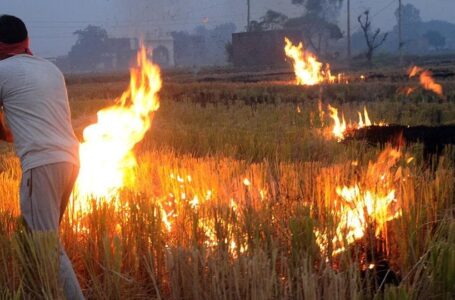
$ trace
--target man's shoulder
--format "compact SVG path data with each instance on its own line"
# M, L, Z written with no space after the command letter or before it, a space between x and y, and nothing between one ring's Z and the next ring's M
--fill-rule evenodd
M5 80L9 78L13 75L16 74L21 67L19 61L13 56L14 57L7 58L0 61L0 80Z
M52 62L44 58L38 56L25 54L18 54L20 55L15 55L13 56L0 61L0 66L4 66L21 64L29 62L31 63L40 64L47 64L54 65Z
M12 57L0 61L0 72L8 76L20 69L26 72L39 70L49 72L59 73L59 75L62 75L60 70L55 64L48 60L42 57L24 54L16 55Z

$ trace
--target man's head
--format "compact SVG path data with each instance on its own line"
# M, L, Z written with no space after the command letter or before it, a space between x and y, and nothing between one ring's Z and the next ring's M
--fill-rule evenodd
M25 41L28 37L28 32L26 27L23 21L15 16L7 15L0 15L0 42L7 44L14 44L19 43Z

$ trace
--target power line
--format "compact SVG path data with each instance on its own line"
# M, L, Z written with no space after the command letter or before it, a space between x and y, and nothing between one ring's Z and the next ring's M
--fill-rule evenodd
M393 0L388 3L388 4L373 15L372 18L374 18L378 16L387 10L390 6L396 2L396 0ZM353 32L357 31L360 27L360 25L358 25L354 28Z
M137 25L152 25L156 26L171 25L196 25L201 24L202 19L198 18L192 18L194 19L183 21L159 21L151 19L143 20L139 21L117 22L111 22L89 21L75 21L77 22L69 21L43 21L42 23L46 22L50 25L43 25L32 26L33 28L50 29L55 28L57 29L62 28L71 29L75 28L79 28L79 25L91 24L95 25L99 25L106 28L124 28ZM212 23L218 21L224 21L230 17L236 17L240 18L244 17L244 14L230 14L226 15L220 15L209 18L207 22ZM68 26L57 25L58 24L67 24ZM55 26L49 24L57 24ZM75 25L68 25L73 24Z
M74 33L67 33L69 34L49 35L36 35L31 34L31 39L51 39L70 38L74 38ZM104 28L109 29L127 28L135 25L133 24L117 24L109 25L100 23L96 24ZM72 26L60 26L56 27L48 25L50 26L37 26L32 28L39 29L53 29L51 28L59 29L64 28L70 30L76 30L80 28L78 25ZM181 21L183 22L173 22L172 25L196 25L200 24L199 22L185 21L187 22ZM215 23L223 20L228 17L233 15L223 15L225 16L220 16L216 19L212 18L208 20L208 23ZM147 21L143 20L142 24L145 25L149 22L153 22L154 26L165 24L166 23L155 23L152 21ZM236 13L235 16L239 16ZM168 22L167 24L172 24Z

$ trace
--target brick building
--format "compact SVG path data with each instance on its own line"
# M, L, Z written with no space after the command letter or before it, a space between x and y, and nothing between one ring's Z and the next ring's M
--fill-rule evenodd
M236 33L232 34L233 62L236 67L277 67L286 65L286 58L284 50L285 42L285 37L287 37L295 43L303 41L303 35L302 31L296 30L278 30L276 31L248 32Z

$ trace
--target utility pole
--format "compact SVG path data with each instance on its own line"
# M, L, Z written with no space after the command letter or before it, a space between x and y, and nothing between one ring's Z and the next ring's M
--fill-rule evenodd
M398 27L399 43L399 47L400 65L404 64L403 63L403 50L402 29L402 0L399 0L398 17Z
M251 31L250 30L251 16L251 10L250 1L252 0L247 0L247 32Z
M348 61L350 64L351 58L351 9L350 0L347 0L347 55Z

